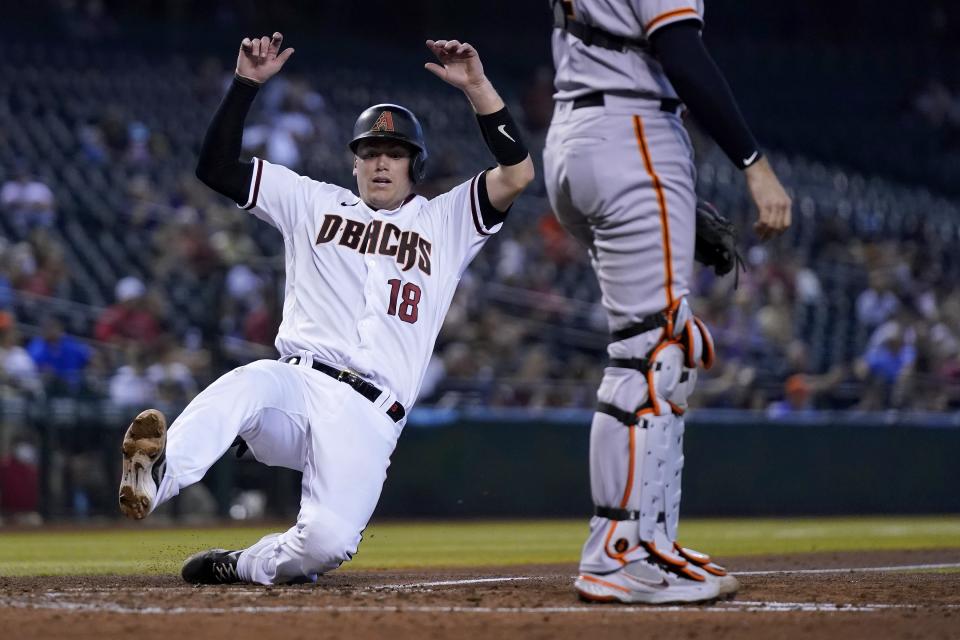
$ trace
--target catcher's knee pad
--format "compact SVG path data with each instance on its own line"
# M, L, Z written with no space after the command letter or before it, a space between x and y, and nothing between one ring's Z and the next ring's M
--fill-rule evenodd
M641 372L645 376L647 396L628 399L628 405L618 405L622 410L637 406L658 415L674 414L682 416L687 406L687 401L695 386L699 366L709 370L715 360L712 338L704 323L694 316L685 299L681 299L673 310L665 313L670 317L665 326L622 340L611 343L608 348L611 359L611 368L630 369Z
M710 369L714 363L715 355L712 337L705 324L698 318L691 315L680 329L680 333L676 339L683 352L682 370L676 385L670 390L670 395L666 396L672 407L677 415L682 415L687 407L687 402L696 385L699 368Z
M683 346L686 356L685 366L692 368L701 367L708 370L712 367L715 360L715 351L712 336L705 323L695 316L691 316L684 324L681 333L678 338Z
M684 365L686 357L682 344L673 340L662 342L655 348L649 357L649 369L647 375L648 383L653 391L650 397L650 408L655 415L666 415L672 413L682 413L685 407L686 397L677 398L677 390L686 390L686 385L681 386L689 377Z

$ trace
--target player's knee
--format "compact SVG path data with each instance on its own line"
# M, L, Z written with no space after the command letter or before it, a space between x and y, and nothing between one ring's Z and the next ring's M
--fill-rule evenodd
M342 520L332 515L312 518L303 522L300 532L305 557L303 560L305 573L323 573L330 570L351 559L357 550L359 532L349 526Z
M607 367L597 392L597 399L601 402L606 402L630 410L643 405L647 402L648 392L646 377L640 372L635 370Z
M260 401L272 400L274 395L283 395L283 384L278 378L275 368L279 366L290 366L268 360L261 360L239 367L229 374L231 391L237 401L251 400Z

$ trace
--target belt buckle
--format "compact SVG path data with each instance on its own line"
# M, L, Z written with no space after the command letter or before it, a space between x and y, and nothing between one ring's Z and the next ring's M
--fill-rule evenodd
M343 382L347 382L352 374L347 370L340 370L336 377L337 381Z

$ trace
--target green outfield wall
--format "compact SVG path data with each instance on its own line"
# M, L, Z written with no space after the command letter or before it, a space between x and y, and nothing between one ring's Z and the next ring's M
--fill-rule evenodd
M689 416L685 438L686 461L683 482L683 513L696 516L960 513L960 414L892 414L813 413L776 420L748 412L700 411ZM590 411L553 411L536 414L520 410L484 410L448 411L414 409L392 460L377 515L387 517L501 517L583 516L592 510L588 469ZM131 412L80 403L67 408L52 404L17 418L39 445L41 513L52 520L89 516L116 516L116 481L120 471L119 443ZM226 517L241 491L257 491L266 496L266 515L288 518L296 514L299 501L299 473L264 467L249 457L238 461L230 452L208 474L204 482L216 500L218 514ZM171 505L174 516L190 514L191 506L178 498Z
M828 418L774 422L744 415L737 419L689 421L685 437L685 468L683 480L683 513L690 515L763 515L915 513L960 512L960 430L942 418L938 423L885 424L882 417L832 422ZM588 469L589 423L576 421L508 420L464 421L432 428L408 428L402 437L392 463L378 511L380 515L463 516L582 516L591 510Z

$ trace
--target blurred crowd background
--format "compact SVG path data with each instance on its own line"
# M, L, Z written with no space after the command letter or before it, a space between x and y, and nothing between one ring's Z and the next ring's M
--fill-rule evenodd
M272 356L284 286L281 236L199 183L192 174L200 140L232 74L237 44L243 36L282 30L298 52L284 71L261 91L245 132L245 151L325 181L354 186L346 143L356 115L369 104L388 100L409 106L423 120L431 155L424 195L438 194L492 163L463 97L422 70L424 36L461 37L477 44L489 73L518 117L537 163L553 108L547 2L440 8L428 2L282 3L267 8L248 2L58 0L35 2L7 13L0 70L0 489L5 512L26 511L40 450L37 421L123 424L144 406L181 407L218 375L249 360ZM960 12L951 2L917 2L910 25L889 21L892 2L804 3L791 7L751 1L707 4L705 37L794 201L794 226L779 241L758 245L750 230L754 215L740 175L688 118L698 152L699 194L737 222L747 270L734 279L699 269L693 306L714 332L719 358L692 398L698 408L759 410L774 418L824 410L948 412L960 408L960 45ZM541 175L466 274L438 341L417 406L589 409L605 362L607 327L586 253L559 228L546 201ZM56 462L80 489L63 498L77 514L93 508L82 484L113 481L92 471L77 429L72 450Z

